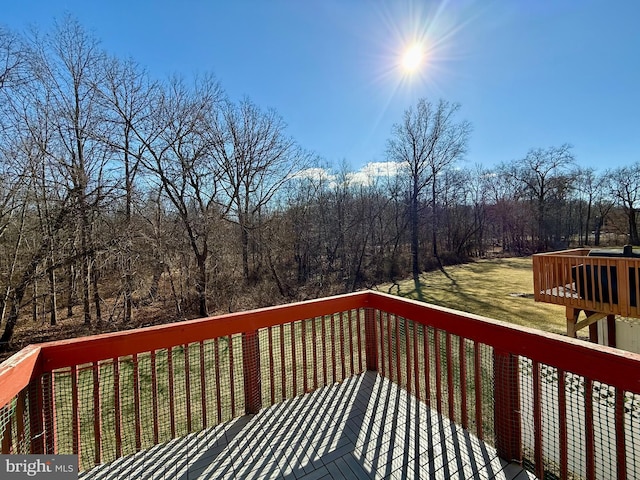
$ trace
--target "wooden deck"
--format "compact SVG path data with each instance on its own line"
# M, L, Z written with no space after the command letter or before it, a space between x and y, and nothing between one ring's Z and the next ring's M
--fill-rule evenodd
M80 475L81 479L119 480L124 479L245 479L331 479L346 478L371 479L386 478L409 479L535 479L534 475L497 457L495 449L485 444L459 426L443 418L393 383L373 372L367 372L336 385L278 404L255 415L248 415L211 429L176 440L96 468Z

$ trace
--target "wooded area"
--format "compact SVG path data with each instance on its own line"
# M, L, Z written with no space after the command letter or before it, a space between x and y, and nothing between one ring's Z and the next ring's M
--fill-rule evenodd
M472 125L460 118L460 105L420 99L390 131L386 162L371 163L356 173L345 165L329 166L290 137L283 118L247 99L232 101L214 77L206 74L190 82L182 78L154 79L132 60L111 57L75 20L68 18L44 33L0 31L0 350L8 349L17 322L27 314L45 328L80 309L86 325L132 327L138 306L163 301L165 321L350 291L413 275L432 268L494 254L519 255L604 241L640 243L635 213L640 197L640 162L602 173L579 167L568 145L531 149L524 157L489 168L464 162Z

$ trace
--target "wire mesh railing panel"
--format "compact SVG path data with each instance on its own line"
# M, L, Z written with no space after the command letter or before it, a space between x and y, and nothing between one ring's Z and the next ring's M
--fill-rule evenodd
M637 396L628 393L623 396L613 387L524 358L519 358L520 400L522 435L522 451L525 466L539 477L576 479L591 478L605 479L614 478L637 478L638 467L635 454L640 443L640 410Z
M490 443L494 442L494 387L492 349L486 346L393 314L381 311L375 315L375 336L377 351L378 371L441 414L459 423Z
M43 397L53 400L44 406L48 452L63 454L79 454L80 469L85 470L101 463L108 463L118 458L231 419L245 413L244 375L242 335L231 336L184 345L64 369L42 376ZM8 415L10 406L3 409L2 424L16 423L15 416ZM25 429L12 426L3 429L3 436L8 438L16 431Z
M593 426L593 436L592 441L594 469L597 478L611 478L617 474L616 457L615 402L615 389L609 386L599 382L593 382L591 393L585 392L592 397L592 417L591 422Z
M262 397L262 405L267 406L341 381L350 376L363 372L365 368L365 340L363 312L358 309L324 316L287 323L259 330Z
M623 445L624 459L618 462L619 465L624 465L627 478L640 478L640 394L634 394L628 392L620 395L621 402L621 412L623 416L623 435L620 436L624 438Z

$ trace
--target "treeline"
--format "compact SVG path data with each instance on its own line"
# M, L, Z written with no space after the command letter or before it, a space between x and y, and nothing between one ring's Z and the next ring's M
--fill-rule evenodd
M386 162L371 163L355 173L346 166L328 167L289 136L283 119L273 110L264 109L247 99L232 101L212 75L189 81L180 78L154 79L136 62L112 57L74 19L66 19L45 33L0 32L0 349L7 349L18 320L29 313L35 321L53 325L80 310L87 325L134 326L138 307L161 302L164 319L178 319L353 290L418 274L424 270L497 253L519 255L583 244L599 244L604 233L625 235L622 240L640 244L635 216L640 190L640 163L602 173L578 168L568 145L531 150L525 157L490 169L463 163L472 126L459 117L459 105L421 100L390 131Z

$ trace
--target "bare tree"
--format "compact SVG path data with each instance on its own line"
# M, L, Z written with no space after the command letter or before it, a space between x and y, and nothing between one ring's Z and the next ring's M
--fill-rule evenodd
M285 134L286 125L280 116L273 110L263 111L246 98L238 105L227 102L218 119L212 137L212 143L221 168L221 185L229 205L228 209L230 214L226 218L237 224L239 228L242 253L243 276L246 283L250 279L249 251L251 236L259 232L263 225L264 211L271 199L291 177L292 173L302 167L303 154L292 139Z
M29 77L27 67L27 49L22 38L16 34L1 26L0 27L0 89L19 86L27 82Z
M524 159L511 162L505 169L514 179L523 185L535 203L534 213L537 224L538 251L545 251L548 247L549 236L546 221L547 210L549 205L549 197L560 190L566 189L569 178L569 171L574 161L570 145L565 144L558 147L550 147L546 149L539 148L530 150Z
M117 158L121 164L119 179L121 188L124 192L124 220L119 224L118 247L116 254L121 260L119 264L122 270L123 284L122 288L124 309L122 323L127 324L132 320L135 261L136 253L133 249L137 234L134 226L133 213L137 177L141 160L145 152L146 146L134 133L135 126L148 122L148 116L152 114L152 96L160 94L157 84L149 80L145 72L134 61L121 61L113 57L106 65L105 76L100 92L104 104L105 122L110 128L106 129L103 141L115 150Z
M427 186L431 186L430 199L432 210L432 237L433 255L439 260L437 245L437 177L446 167L450 166L464 155L471 129L470 123L466 121L455 122L455 116L461 106L440 100L436 106L424 99L420 99L416 106L406 110L402 121L392 127L392 136L388 142L387 153L390 160L403 163L406 167L410 181L409 194L409 210L411 241L412 271L416 287L419 282L420 265L419 252L419 215L421 195Z
M146 169L151 172L178 215L186 232L189 244L196 261L197 277L195 284L198 300L199 316L208 316L207 292L208 276L208 264L216 222L225 212L221 209L218 197L219 169L213 155L211 137L214 118L224 95L220 86L211 76L196 82L194 89L189 89L180 79L173 79L162 94L156 101L145 121L133 126L134 134L144 147L145 154L142 160Z
M605 174L610 180L610 190L611 194L621 206L627 219L629 243L633 245L640 245L640 237L638 232L638 228L636 215L640 201L640 162L636 162L631 165L622 167L609 171Z
M105 58L97 40L87 34L77 21L70 17L55 25L52 33L41 37L35 33L30 43L32 57L31 66L34 81L34 104L37 109L43 106L52 110L51 120L55 136L49 144L48 156L56 161L59 171L59 178L66 180L75 211L76 227L80 254L83 310L85 324L91 324L91 270L95 260L95 251L92 234L93 216L106 196L106 169L109 158L109 151L100 139L100 132L103 128L100 100L97 87L103 80ZM94 282L94 299L98 321L100 321L100 307L99 296Z

